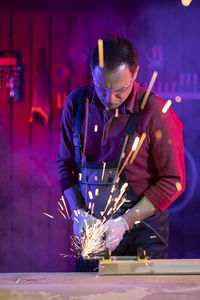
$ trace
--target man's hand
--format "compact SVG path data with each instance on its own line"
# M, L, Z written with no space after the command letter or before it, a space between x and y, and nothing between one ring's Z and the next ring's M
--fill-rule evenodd
M127 223L123 217L118 217L118 218L106 221L104 225L104 231L106 236L105 245L106 248L109 248L109 250L114 251L117 247L122 239L126 231L129 230L128 224Z
M86 232L87 226L90 227L94 225L98 220L98 219L87 213L82 209L78 209L75 214L74 212L71 217L71 218L73 221L73 229L74 235L78 237L81 242L81 236Z

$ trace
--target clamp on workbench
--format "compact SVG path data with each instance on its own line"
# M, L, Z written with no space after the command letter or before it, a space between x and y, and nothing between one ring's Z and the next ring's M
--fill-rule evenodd
M107 247L104 251L103 255L98 257L101 261L105 263L109 263L113 260L137 260L139 262L147 262L148 258L149 259L147 255L146 256L146 251L142 248L138 248L137 251L137 256L111 256L111 249L110 251Z

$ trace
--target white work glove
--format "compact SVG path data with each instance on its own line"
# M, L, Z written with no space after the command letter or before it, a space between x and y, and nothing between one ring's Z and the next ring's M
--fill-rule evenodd
M78 209L75 214L74 212L71 217L71 218L73 221L73 231L74 235L78 237L81 242L81 235L82 237L85 231L86 233L87 226L90 227L94 225L98 220L98 219L87 213L82 209Z
M116 249L120 242L122 240L125 233L125 232L129 230L129 227L126 221L122 216L118 217L118 218L106 221L104 225L105 239L105 247L112 251L113 251Z

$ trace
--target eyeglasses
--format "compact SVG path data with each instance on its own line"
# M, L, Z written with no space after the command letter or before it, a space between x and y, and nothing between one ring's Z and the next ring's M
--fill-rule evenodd
M122 87L118 89L107 89L102 86L96 82L94 81L95 88L100 92L103 93L113 93L118 95L122 94L127 91L130 87L133 81L133 78L131 78L131 80Z

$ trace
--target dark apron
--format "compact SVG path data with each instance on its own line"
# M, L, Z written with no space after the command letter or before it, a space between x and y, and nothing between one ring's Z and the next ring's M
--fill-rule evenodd
M104 169L104 163L97 164L93 163L85 162L83 167L81 164L81 145L80 136L81 118L82 106L85 88L81 88L77 100L77 104L74 125L74 133L73 138L75 150L75 160L78 174L80 173L78 182L76 186L85 200L87 208L91 211L93 207L93 214L98 218L102 218L101 212L105 211L105 209L108 199L112 194L112 199L119 196L120 190L124 183L128 182L124 171L121 173L119 182L115 184L115 188L113 192L113 183L115 179L118 163L121 153L125 138L128 134L128 143L135 132L139 118L141 114L141 109L139 112L132 114L121 140L116 161L114 162L107 162ZM139 224L135 225L132 230L131 230L125 234L123 239L113 253L116 255L134 255L134 254L130 247L130 243L138 244L137 238L137 234L140 234L139 240L139 244L142 244L141 237L143 234L146 242L147 237L154 236L154 240L149 238L151 245L153 241L161 243L167 250L168 238L168 212L166 211L163 213L159 212L155 215L144 220ZM141 198L138 197L132 187L129 184L124 194L126 199L131 201L123 204L116 213L108 215L104 213L105 218L108 219L112 216L114 218L124 214L129 209L133 207ZM113 200L106 210L107 213L115 205ZM126 153L127 145L125 151Z

